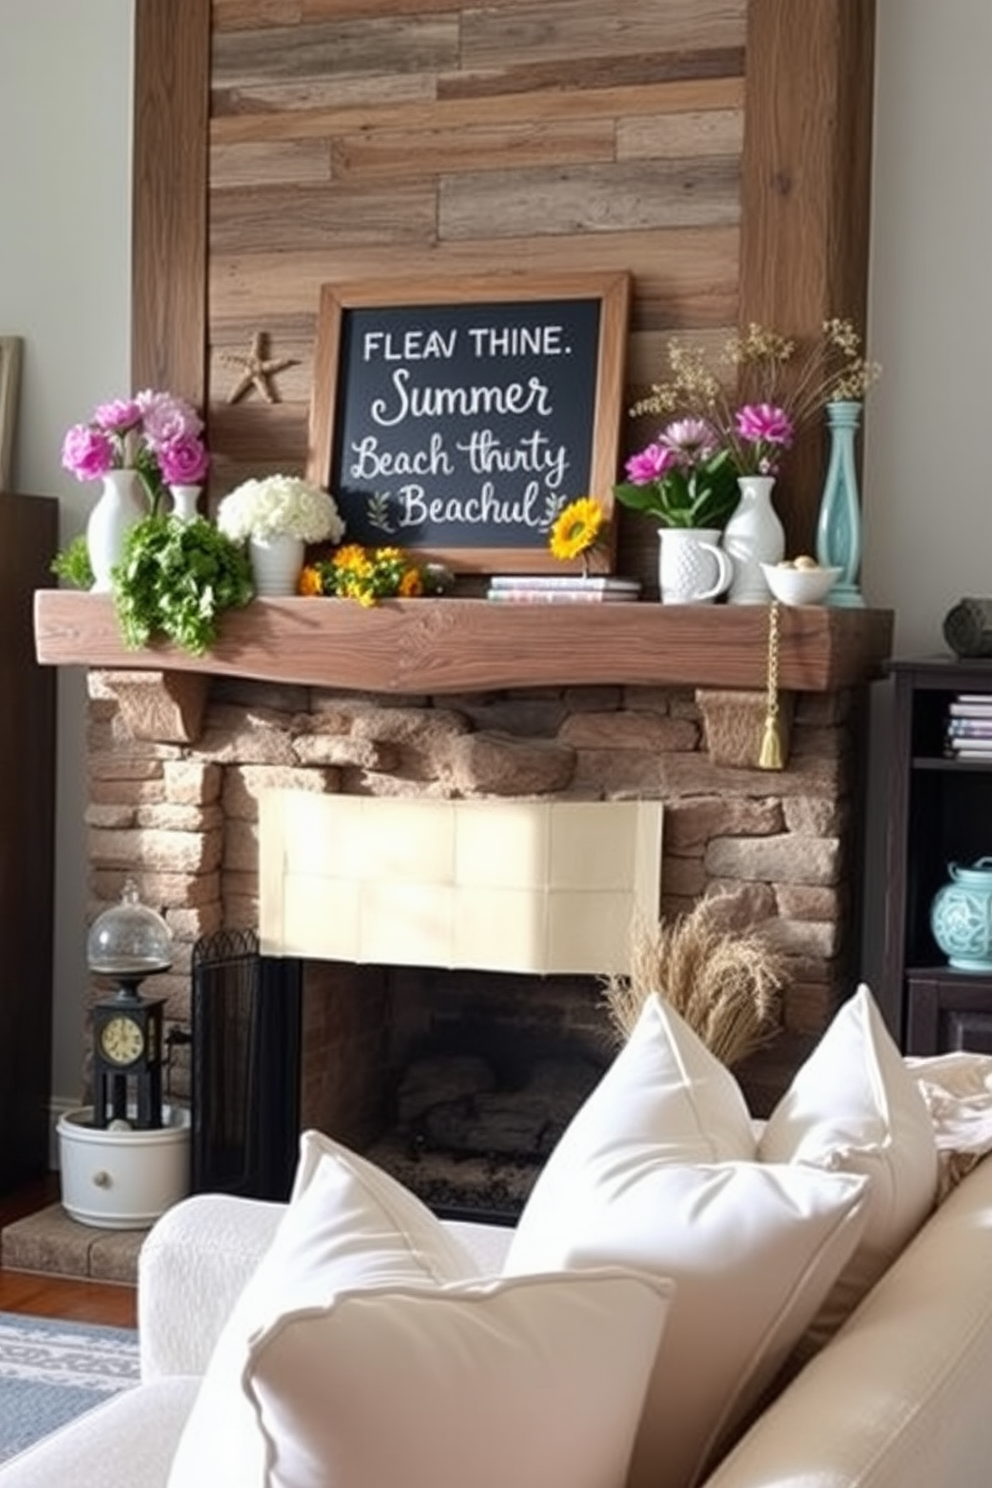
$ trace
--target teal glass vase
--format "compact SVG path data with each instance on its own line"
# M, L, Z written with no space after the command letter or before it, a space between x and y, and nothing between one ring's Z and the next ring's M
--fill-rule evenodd
M858 582L861 560L861 513L855 453L855 437L860 424L862 409L861 401L838 400L826 404L826 415L830 438L829 456L816 527L816 557L820 566L836 566L842 570L825 601L828 606L863 607L864 601Z

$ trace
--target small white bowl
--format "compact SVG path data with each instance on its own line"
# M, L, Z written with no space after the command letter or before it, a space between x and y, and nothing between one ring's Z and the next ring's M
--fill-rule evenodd
M793 606L820 604L824 601L842 572L841 567L822 567L803 569L763 563L761 568L773 596L781 602Z

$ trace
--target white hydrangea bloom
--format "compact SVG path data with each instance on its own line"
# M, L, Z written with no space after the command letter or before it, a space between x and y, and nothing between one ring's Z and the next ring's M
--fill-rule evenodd
M321 489L298 477L275 475L244 482L222 499L217 511L217 526L234 541L242 542L249 538L269 538L279 535L293 536L307 543L323 541L339 542L344 533L345 525L334 498Z

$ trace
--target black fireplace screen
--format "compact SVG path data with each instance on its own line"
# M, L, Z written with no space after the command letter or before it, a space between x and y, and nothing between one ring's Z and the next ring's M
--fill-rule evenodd
M302 965L297 959L262 957L253 930L224 930L197 940L192 957L191 1191L223 1192L261 1199L284 1200L288 1195L298 1154Z

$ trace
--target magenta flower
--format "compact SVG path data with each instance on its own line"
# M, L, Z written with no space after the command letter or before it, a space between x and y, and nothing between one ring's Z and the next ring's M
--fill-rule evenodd
M123 434L136 426L141 421L141 411L136 401L131 399L121 399L98 405L93 416L93 422L98 428L110 433Z
M705 461L712 457L718 447L718 438L712 426L703 418L691 417L671 422L659 438L661 444L671 449L683 465L692 466Z
M199 435L203 427L201 420L191 405L169 393L146 390L137 395L136 402L140 412L144 437L149 447L156 451L173 442L187 437Z
M158 451L159 467L167 485L196 484L202 481L209 467L209 456L200 438L194 434L188 434L179 437L162 446Z
M678 463L678 456L675 449L656 441L631 457L626 461L625 470L630 482L637 485L649 485L664 478Z
M735 419L737 433L750 443L775 445L785 448L791 446L794 434L794 426L788 414L779 406L764 403L746 405L736 412Z
M64 468L69 471L80 481L95 480L114 467L114 443L107 434L88 425L78 424L68 430L63 441L61 461Z

